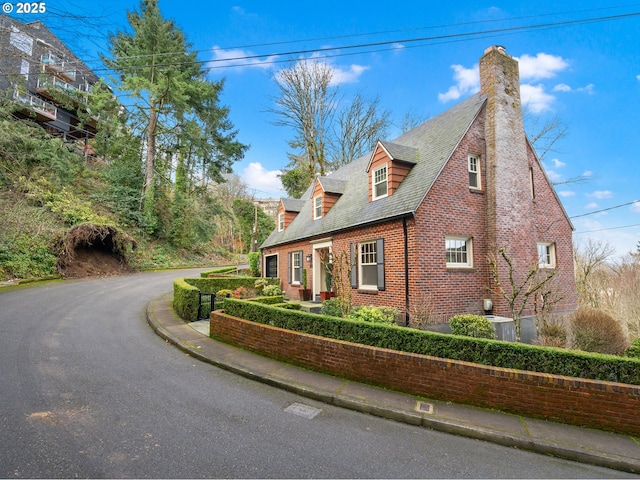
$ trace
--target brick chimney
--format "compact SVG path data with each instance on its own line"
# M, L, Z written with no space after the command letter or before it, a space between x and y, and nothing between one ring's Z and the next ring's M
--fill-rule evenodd
M481 92L487 95L485 126L487 181L487 222L489 245L489 253L496 253L499 248L506 247L518 272L526 272L537 259L535 217L530 176L530 161L528 153L528 145L524 130L521 105L518 62L505 52L504 46L493 46L486 49L479 63ZM503 279L507 272L500 272Z

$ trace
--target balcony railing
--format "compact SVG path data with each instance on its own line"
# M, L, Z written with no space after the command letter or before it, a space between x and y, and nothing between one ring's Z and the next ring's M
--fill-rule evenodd
M45 71L50 71L56 74L58 74L72 80L72 81L76 79L76 73L75 69L68 67L63 59L50 52L41 56L41 62L43 65Z
M37 91L38 93L54 100L59 100L55 98L55 93L64 93L70 96L73 101L77 102L88 103L87 96L88 92L69 83L67 83L61 80L54 75L38 78L37 87Z
M57 120L57 107L27 92L21 91L17 86L14 90L13 98L27 105L38 114L39 114L51 120Z

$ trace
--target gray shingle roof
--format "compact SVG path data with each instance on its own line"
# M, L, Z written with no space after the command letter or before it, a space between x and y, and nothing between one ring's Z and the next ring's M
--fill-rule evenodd
M306 202L302 199L283 198L281 199L285 211L294 212L300 212L304 206Z
M371 154L360 157L321 180L323 187L328 186L327 180L332 181L334 186L341 184L343 188L342 195L328 213L320 219L313 220L311 203L312 185L300 200L306 201L300 212L284 231L278 232L276 228L260 247L265 248L360 226L383 221L387 219L414 213L484 104L486 95L476 94L437 116L432 118L390 142L383 142L383 145L396 159L415 163L405 178L392 195L372 202L369 201L369 180L367 170L370 160Z
M321 184L322 187L325 192L330 193L343 194L347 186L347 182L343 180L339 180L333 176L327 177L317 177L317 181Z

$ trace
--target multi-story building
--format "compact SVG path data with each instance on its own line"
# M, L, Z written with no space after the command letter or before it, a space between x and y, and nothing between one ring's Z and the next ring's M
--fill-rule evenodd
M77 141L84 144L84 150L87 151L87 141L96 134L97 115L91 116L87 106L87 100L92 87L98 80L96 74L90 69L55 35L40 21L25 23L0 14L0 91L4 91L7 97L20 103L22 107L16 113L17 117L31 118L39 123L53 136L61 137L70 142Z

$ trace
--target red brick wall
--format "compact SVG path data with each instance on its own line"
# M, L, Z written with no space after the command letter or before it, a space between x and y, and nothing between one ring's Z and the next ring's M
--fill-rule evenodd
M640 387L618 383L580 379L513 370L376 348L299 333L246 321L214 311L211 318L211 335L224 341L283 360L356 381L361 381L428 398L497 409L527 416L635 435L640 434Z

